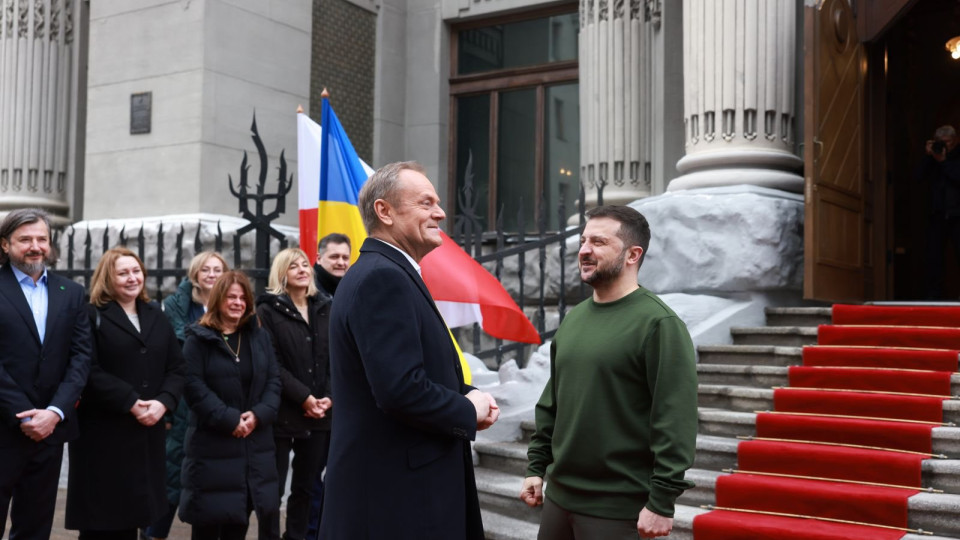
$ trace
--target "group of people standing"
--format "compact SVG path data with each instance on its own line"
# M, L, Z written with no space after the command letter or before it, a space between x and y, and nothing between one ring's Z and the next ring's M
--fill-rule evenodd
M284 249L274 259L269 277L269 292L255 301L249 279L214 252L202 252L192 259L186 280L160 306L145 293L146 267L135 253L121 246L104 252L94 272L87 302L82 287L46 270L56 257L50 244L50 221L45 212L30 208L9 213L0 226L3 265L0 269L0 346L4 351L0 368L0 410L11 418L0 430L0 504L10 509L12 538L49 538L64 442L69 441L69 468L65 524L83 539L167 538L175 515L191 525L193 539L246 538L250 512L258 514L259 538L281 538L279 509L292 450L293 468L285 538L306 538L310 524L316 537L323 472L329 448L331 396L328 355L329 311L333 292L349 265L350 245L348 237L336 233L321 240L316 268L302 249Z
M484 539L470 440L497 422L501 410L492 395L466 384L456 344L420 274L420 261L443 241L439 223L445 218L435 189L418 163L399 161L376 170L359 192L358 206L368 237L349 273L351 246L342 234L321 239L315 268L299 248L277 253L269 273L268 292L255 301L249 280L214 253L200 253L191 264L187 281L159 308L144 294L145 265L124 247L106 251L95 272L88 303L80 286L45 269L53 260L48 216L37 209L10 212L0 226L0 505L11 510L11 538L37 540L50 536L64 441L71 441L66 524L84 539L135 539L142 526L152 538L167 535L175 511L198 539L244 539L252 511L257 514L260 538L280 538L279 502L292 463L285 538L439 540ZM697 423L695 353L684 323L657 296L638 285L636 277L650 242L650 226L636 210L624 206L592 209L581 237L580 276L595 292L566 316L551 346L551 374L536 409L537 430L530 443L528 470L519 497L531 506L544 505L540 540L657 537L671 533L675 499L692 484L683 475L693 462Z

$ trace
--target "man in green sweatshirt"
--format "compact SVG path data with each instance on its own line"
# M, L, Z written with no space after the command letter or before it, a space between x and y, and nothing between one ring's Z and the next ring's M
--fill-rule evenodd
M543 505L539 540L619 540L667 536L672 529L675 499L694 484L684 479L684 472L693 464L697 426L697 389L695 352L685 324L657 296L638 285L637 274L650 241L650 228L642 214L627 206L601 206L588 212L579 253L580 278L594 289L592 297L580 303L565 317L551 345L551 374L535 411L537 428L528 449L529 464L520 497L530 506ZM543 477L549 474L549 486L544 500Z

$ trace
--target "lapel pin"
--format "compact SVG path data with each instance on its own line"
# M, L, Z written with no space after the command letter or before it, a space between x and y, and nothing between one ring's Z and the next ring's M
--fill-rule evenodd
M60 290L65 290L65 286L61 286L63 285L59 286Z

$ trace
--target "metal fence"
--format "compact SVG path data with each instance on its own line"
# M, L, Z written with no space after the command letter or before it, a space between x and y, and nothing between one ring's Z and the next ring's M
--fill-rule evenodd
M483 195L474 191L468 180L461 193L461 213L454 217L451 237L501 282L510 281L512 297L529 316L543 341L552 338L568 309L586 297L587 293L575 270L567 271L568 263L576 267L576 251L568 248L568 240L579 236L584 223L584 190L581 185L576 212L576 225L557 231L547 231L548 216L543 212L538 216L536 233L520 233L504 230L502 210L492 231L482 226L479 219L468 210L476 206L474 199ZM54 231L53 242L58 246L65 237L66 250L56 271L89 287L94 268L104 251L121 244L136 252L147 265L148 284L153 296L159 300L186 276L186 268L192 255L206 248L222 253L229 236L224 234L218 222L215 234L203 241L200 224L191 241L187 240L185 226L169 231L160 225L155 238L148 238L142 224L134 236L128 236L125 227L113 238L108 228L96 239L89 229L80 232L72 227ZM285 197L292 187L292 178L287 178L285 158L281 152L278 184L275 192L267 192L267 155L254 120L250 130L260 161L258 183L252 191L247 182L248 160L244 151L238 187L228 175L231 194L238 200L239 214L249 222L234 232L232 240L233 267L250 275L258 294L264 290L272 256L289 244L285 236L271 224L285 212ZM455 329L454 333L466 351L480 358L490 367L496 369L507 359L513 359L523 368L531 351L531 345L494 339L483 333L477 324L472 328ZM553 283L559 294L546 295L548 277L547 266L552 257L559 263L559 283ZM254 234L252 254L241 249L242 237ZM570 216L562 203L556 211L561 223L567 223ZM525 217L521 211L517 217L518 231L526 231ZM598 203L602 204L603 184L597 186ZM529 275L536 284L531 292L526 284ZM166 255L169 250L174 250L172 261ZM505 268L509 261L511 269L509 277ZM544 199L539 208L548 208Z

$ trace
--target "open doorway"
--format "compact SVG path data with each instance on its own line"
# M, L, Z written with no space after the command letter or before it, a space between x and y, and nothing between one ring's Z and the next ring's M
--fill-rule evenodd
M952 59L944 44L951 38L960 34L960 0L923 0L914 4L873 44L885 53L886 73L885 103L876 105L883 107L885 139L887 240L888 298L899 300L927 299L930 289L928 242L934 222L931 218L934 196L917 174L925 155L925 142L932 138L937 127L948 124L960 130L960 60ZM960 296L960 262L952 245L947 240L943 245L943 281L941 299L956 301Z

